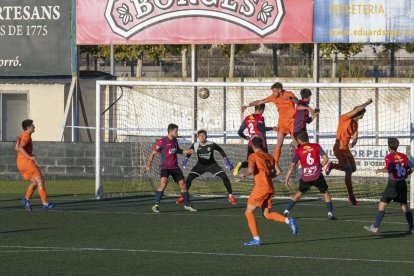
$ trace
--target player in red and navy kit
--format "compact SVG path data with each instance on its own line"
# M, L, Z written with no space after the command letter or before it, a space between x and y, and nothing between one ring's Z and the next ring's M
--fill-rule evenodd
M297 134L299 145L293 155L292 161L286 176L286 184L289 189L292 186L289 179L296 163L300 161L302 165L302 174L299 183L299 188L297 192L289 201L284 214L287 216L292 208L293 208L299 199L308 191L311 186L316 186L323 195L327 210L328 210L328 220L336 220L336 218L333 214L333 207L330 196L328 192L328 187L325 179L322 173L322 168L328 163L329 159L327 155L318 143L309 143L308 133L302 131ZM322 162L320 161L320 157L322 157Z
M159 207L164 191L168 183L168 177L171 175L175 182L179 184L181 190L181 194L184 199L185 210L192 211L197 211L190 204L189 195L184 180L184 176L178 165L177 154L192 154L194 150L184 150L180 149L176 138L178 137L178 126L174 124L168 124L168 136L164 137L157 141L156 145L148 158L145 169L150 172L152 160L158 153L160 156L160 161L159 165L160 169L160 185L155 194L156 198L155 204L152 208L153 213L160 213Z
M294 127L293 134L295 139L297 140L297 136L300 131L307 131L306 125L311 123L316 117L318 115L319 111L317 108L313 109L309 107L310 99L312 94L310 90L308 89L303 89L300 91L301 97L302 99L298 101L297 105L296 106L296 110L294 116Z
M413 217L411 210L407 207L407 186L406 179L414 170L413 166L406 155L397 151L399 144L398 138L388 138L388 150L391 152L385 158L385 167L381 169L377 169L375 173L388 173L388 184L384 191L379 203L374 225L365 226L364 229L371 232L376 233L378 232L381 222L385 214L385 209L390 202L392 201L401 203L401 209L404 213L409 227L408 234L414 234Z
M233 175L237 176L241 168L248 168L248 159L250 155L254 152L252 146L252 140L254 137L258 137L262 139L264 152L268 152L267 142L266 135L266 131L270 131L272 130L277 131L276 127L265 127L264 117L262 115L265 109L265 104L262 104L255 106L255 110L254 114L246 116L238 131L238 135L242 138L249 141L248 145L247 156L246 160L242 162L238 162L236 166L233 171ZM243 131L247 129L248 133L248 136L245 135Z

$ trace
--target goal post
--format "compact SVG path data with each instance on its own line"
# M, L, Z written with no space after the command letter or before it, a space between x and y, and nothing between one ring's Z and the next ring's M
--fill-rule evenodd
M96 81L96 144L95 193L97 200L112 193L116 195L150 192L158 185L159 177L154 164L153 172L146 174L144 170L145 161L158 138L166 135L166 128L169 123L178 123L183 148L190 146L197 130L202 128L208 131L208 139L221 145L234 163L246 159L246 143L238 137L237 131L244 117L254 112L254 108L247 109L243 114L240 110L241 106L255 100L262 99L270 95L272 82L189 82L140 81ZM405 153L413 160L414 136L413 124L414 120L414 84L408 83L283 83L284 89L292 92L300 99L299 91L304 88L312 89L313 93L310 106L315 107L317 98L321 112L317 119L308 126L308 132L312 141L318 141L327 152L330 159L335 160L332 152L338 120L340 115L350 111L371 97L374 101L359 124L359 139L353 153L357 162L357 172L353 174L355 195L362 200L378 200L386 182L386 174L374 175L373 170L383 165L383 160L387 151L386 138L393 136L400 140L400 150ZM281 164L284 174L275 179L275 189L277 195L288 197L294 192L284 188L284 178L293 150L291 139L286 138L282 150ZM214 179L211 175L198 179L201 184L195 183L189 191L203 195L225 193L218 179ZM326 178L333 198L346 199L346 192L343 173L336 171ZM240 180L227 171L237 195L247 195L252 186L252 180ZM264 115L267 126L276 126L278 114L273 104L268 104ZM409 193L410 207L414 209L414 178L411 174ZM268 132L269 153L273 153L276 136L275 132ZM207 88L210 92L208 98L202 99L194 92L201 88ZM192 156L190 164L195 164L196 157ZM169 193L173 194L178 191L172 187ZM222 165L221 157L215 159Z

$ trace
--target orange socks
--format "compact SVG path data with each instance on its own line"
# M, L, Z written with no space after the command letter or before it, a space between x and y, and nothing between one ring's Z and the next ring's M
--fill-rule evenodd
M253 212L250 212L246 211L245 214L248 224L250 230L253 237L255 237L259 236L257 228L256 220Z
M30 198L31 198L33 194L36 189L36 187L37 186L29 185L26 192L25 198L28 200L30 200Z
M269 220L273 220L278 222L285 223L286 218L278 213L276 212L272 212L265 215L265 218Z
M42 202L44 204L48 203L46 192L46 190L44 189L39 188L38 192Z

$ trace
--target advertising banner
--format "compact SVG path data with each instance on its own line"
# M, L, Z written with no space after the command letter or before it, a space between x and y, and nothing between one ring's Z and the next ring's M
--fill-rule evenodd
M410 0L315 0L314 15L314 41L318 43L379 43L402 42L414 42L414 1Z
M239 43L275 43L312 42L313 0L266 0L262 1L254 0L77 0L77 44L191 44L211 44L218 43L222 44Z
M71 44L70 40L71 22L71 1L65 0L2 0L0 8L0 68L2 76L29 76L52 75L71 75Z

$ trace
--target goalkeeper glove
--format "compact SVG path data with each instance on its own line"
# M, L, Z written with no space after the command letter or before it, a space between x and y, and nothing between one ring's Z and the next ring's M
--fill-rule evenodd
M231 171L233 170L234 166L228 158L225 158L225 164L226 168L227 168Z
M186 158L184 159L183 160L181 164L184 169L186 168L188 161L188 159Z

